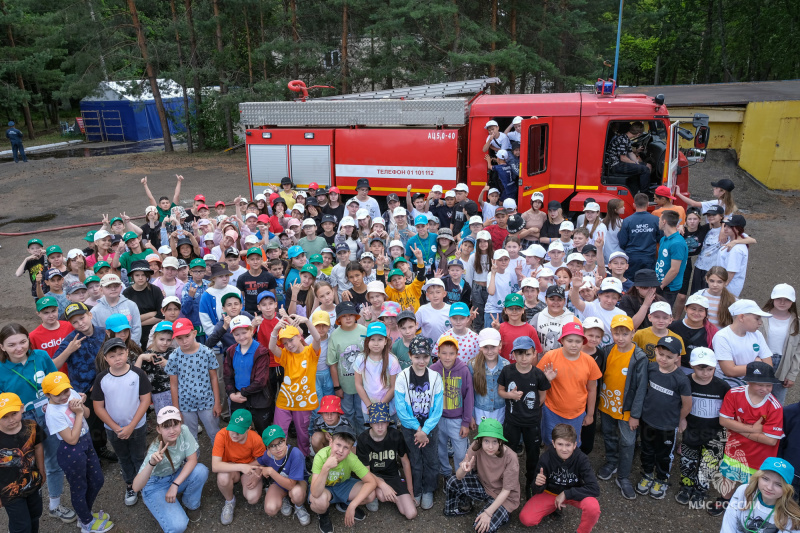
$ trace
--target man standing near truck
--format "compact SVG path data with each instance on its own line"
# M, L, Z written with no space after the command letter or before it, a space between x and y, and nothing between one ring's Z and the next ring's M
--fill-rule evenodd
M631 144L631 140L643 132L643 126L641 122L636 122L632 124L621 123L616 134L610 142L606 154L606 163L611 174L630 176L637 176L639 180L639 192L649 194L651 170L651 164L644 164L643 160L634 150Z
M618 235L620 248L629 256L629 267L625 277L631 280L639 269L653 269L656 261L656 254L661 233L659 229L660 219L647 211L649 199L645 193L637 193L634 198L635 213L624 219Z

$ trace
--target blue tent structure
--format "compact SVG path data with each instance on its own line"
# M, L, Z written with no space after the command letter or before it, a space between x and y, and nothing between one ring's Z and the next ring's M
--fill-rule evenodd
M136 80L134 81L101 82L96 91L81 100L80 105L87 141L140 141L163 138L162 128L148 80ZM186 130L183 99L181 87L172 80L161 79L157 81L167 116L170 133L175 134Z

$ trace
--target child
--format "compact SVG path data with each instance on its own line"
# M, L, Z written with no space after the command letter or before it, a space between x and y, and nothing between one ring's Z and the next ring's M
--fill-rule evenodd
M611 333L611 324L614 318L618 316L626 316L624 311L616 306L620 299L623 291L621 282L615 278L604 278L600 286L597 300L590 302L586 302L581 298L579 293L582 282L573 283L569 294L570 300L578 312L582 313L586 317L597 317L603 322L605 330L605 335L601 346L611 345L613 341Z
M704 201L697 201L681 193L680 188L676 186L675 195L689 206L700 208L703 213L707 213L712 207L719 207L723 208L725 214L732 214L738 210L733 198L732 192L736 186L731 179L723 178L719 180L711 183L714 200Z
M716 357L711 349L702 347L692 349L690 361L693 372L689 377L692 395L692 410L687 416L687 425L682 434L680 468L681 478L679 491L675 497L676 501L683 505L691 504L691 508L696 509L703 507L710 483L718 470L723 455L725 436L725 432L719 422L719 412L724 398L731 386L715 375Z
M438 451L440 463L440 472L445 479L451 475L453 471L449 463L448 450L448 440L452 443L455 464L459 464L463 459L467 451L469 427L472 420L474 401L472 377L466 364L457 358L459 347L458 342L454 337L443 336L438 340L439 354L439 360L430 367L431 371L441 373L444 390L444 401L442 417L438 424L439 434Z
M297 447L289 446L285 434L280 426L272 425L265 429L261 436L266 449L265 453L256 460L260 466L261 474L266 480L268 487L265 494L264 509L267 516L276 516L279 508L283 516L291 516L293 512L303 527L311 522L311 517L303 505L306 501L308 485L305 479L304 470L304 456Z
M545 402L546 392L550 387L550 383L545 373L534 365L534 351L535 345L532 339L527 336L514 339L512 349L516 362L503 368L498 379L498 394L507 401L503 426L503 432L507 437L511 447L516 453L521 453L520 440L524 442L526 454L526 488L531 486L536 474L534 469L539 458L541 405Z
M524 321L530 323L532 317L546 308L546 304L539 299L540 289L538 280L533 277L525 277L521 283L521 289L524 300Z
M409 353L412 365L402 371L395 383L395 394L394 401L403 434L409 453L412 469L413 491L415 502L425 510L433 507L433 494L437 487L437 457L438 427L443 411L443 400L444 396L442 379L440 374L428 368L431 355L431 340L418 335L412 341L409 348Z
M275 293L278 305L282 308L285 308L285 278L284 273L285 267L283 261L279 258L274 259L270 259L267 265L269 273L271 274L276 281L276 288Z
M43 323L30 332L30 342L33 349L38 349L46 351L51 358L55 358L56 352L63 341L73 330L72 325L66 321L59 320L58 300L48 295L36 300L36 306L37 314ZM66 364L61 366L60 371L66 373Z
M333 394L333 384L330 372L327 363L327 354L329 338L329 334L331 327L331 314L319 307L311 316L311 321L312 325L318 332L320 339L320 355L316 366L315 383L318 399ZM318 411L316 408L310 415L309 435L313 432L314 423L318 417ZM327 291L332 300L333 295L332 289L326 282L318 282L326 285L323 289ZM313 342L313 338L309 335L305 340L306 344ZM332 314L335 321L335 310Z
M132 486L137 470L144 460L146 449L146 420L145 415L151 402L151 385L143 371L128 364L129 353L124 340L117 338L113 338L106 341L97 357L96 364L99 371L92 389L91 397L94 409L99 419L103 421L108 439L117 455L126 487L124 501L126 506L134 506L138 500L137 492L133 490Z
M672 309L667 302L653 302L650 307L648 317L652 325L648 328L638 329L634 335L633 342L646 353L650 362L655 362L656 358L656 347L659 339L669 336L676 338L680 344L680 355L682 358L686 354L683 340L667 328L672 322Z
M768 344L773 354L772 359L773 367L778 378L782 380L781 384L773 387L773 394L784 406L787 393L796 380L800 364L800 321L797 310L795 289L790 285L783 283L773 287L770 298L764 306L764 310L772 315L762 322L760 329Z
M417 247L415 251L416 262L415 263L416 275L413 281L407 285L405 275L400 268L394 268L387 274L386 279L388 283L385 290L385 294L389 300L396 302L404 309L411 308L415 313L419 308L423 284L425 280L425 266L422 260L422 254ZM384 266L383 258L378 258L378 276L383 276Z
M570 255L573 253L583 254L583 250L585 246L589 243L590 237L590 233L588 229L584 227L578 227L572 235L572 246L570 251ZM565 223L562 223L563 228Z
M220 519L223 525L232 524L236 500L233 490L236 483L241 482L243 496L250 505L257 504L262 492L263 480L261 468L254 463L266 453L266 447L257 433L251 430L252 416L247 409L238 409L232 412L230 421L226 428L220 429L215 438L212 453L212 472L217 474L217 486L225 499Z
M473 526L476 531L483 533L494 533L510 520L510 514L520 506L519 462L517 456L507 445L508 441L504 434L504 429L498 421L490 419L481 422L474 442L465 458L460 464L454 476L447 479L445 489L446 502L444 512L445 516L456 516L471 513L473 500L489 501L476 518ZM469 505L467 510L461 509L465 504Z
M379 509L379 501L389 501L395 503L400 513L410 520L417 516L416 506L411 494L413 490L413 481L407 446L401 431L391 426L390 404L386 403L375 403L369 406L368 422L370 429L362 433L357 440L357 457L374 476L377 484L375 491L376 499L366 504L367 510L375 512ZM402 477L399 468L402 464Z
M634 490L643 496L648 494L655 499L663 499L666 493L678 431L683 432L687 425L686 418L692 408L692 395L689 380L680 367L680 353L682 346L679 339L673 336L665 336L658 341L656 348L656 361L648 364L648 386L644 401L641 419L641 458L642 478Z
M393 344L390 351L396 356L403 370L411 366L411 360L409 356L409 348L411 343L416 336L418 328L415 314L409 310L404 310L397 314L397 323L401 336Z
M505 366L509 364L507 360L499 357L499 348L501 341L501 334L495 328L486 328L479 333L478 338L479 350L475 358L468 362L468 367L473 376L474 404L474 414L470 426L471 430L477 429L478 423L488 418L492 418L502 423L505 415L505 400L499 395L497 383L500 373Z
M188 426L191 435L196 440L198 424L201 420L212 444L219 428L218 420L221 410L219 383L217 372L220 363L210 349L197 342L195 329L188 319L182 318L173 323L173 340L177 341L178 347L171 355L164 370L170 377L170 388L173 405L177 405L180 409L184 423Z
M351 261L347 266L345 270L345 274L347 279L351 285L351 288L343 293L341 299L351 301L355 306L359 314L362 308L368 304L366 295L367 291L367 287L365 281L366 272L363 266L359 263L355 261Z
M546 396L546 401L542 408L542 440L547 444L553 444L549 439L557 424L568 424L575 429L576 435L580 435L581 427L593 423L597 394L597 380L601 378L602 374L597 364L591 356L582 352L583 346L587 341L583 328L579 323L570 322L564 325L559 340L561 348L546 352L536 366L548 376L552 375L551 387ZM577 438L577 445L581 446L581 440Z
M84 406L85 395L80 395L72 389L67 375L60 372L53 372L45 376L41 384L42 391L50 401L45 415L48 429L61 443L58 449L58 461L70 485L71 501L79 519L82 532L96 532L101 533L111 529L113 524L105 513L93 514L91 510L97 496L104 483L104 479L99 459L93 448L88 424L84 418L88 411Z
M738 484L747 484L757 471L754 465L762 464L768 458L776 455L780 440L784 437L783 426L783 410L780 404L771 394L772 386L781 382L775 378L773 368L763 361L754 361L746 365L745 385L732 388L725 396L720 411L720 424L728 430L728 437L719 471L723 478L719 491L721 495L708 509L709 514L717 516L723 513Z
M363 521L367 516L358 506L363 502L368 502L374 499L374 491L377 486L376 478L358 459L352 450L356 437L351 427L341 425L332 432L332 445L324 448L315 456L313 465L309 491L309 499L311 510L318 514L320 533L334 533L328 512L330 504L336 504L337 509L341 510L346 508L344 522L347 527L352 527L356 521ZM352 477L351 474L358 476L360 481Z
M363 349L363 337L367 331L365 326L357 323L359 315L354 303L348 301L339 303L336 307L336 323L339 327L332 332L328 343L327 362L330 370L334 393L342 399L342 407L353 428L363 428L364 420L361 410L357 404L359 400L357 390L355 386L355 371L354 362L358 355Z
M231 273L223 262L212 265L209 277L210 286L205 291L200 299L199 310L199 317L200 323L205 334L209 335L212 333L217 322L223 319L224 309L220 298L229 293L239 293L238 288L229 285L229 280Z
M458 343L459 348L458 353L458 359L466 365L479 353L478 334L468 328L471 318L469 307L464 302L456 302L451 304L449 316L452 327L444 331L442 337L450 337L455 338ZM434 346L433 357L438 358L438 346Z
M310 439L311 443L312 451L314 455L323 448L331 445L330 433L335 428L343 424L352 427L351 423L343 416L344 412L341 406L341 400L338 396L332 395L322 396L318 413L320 415L313 423L313 432Z
M567 309L564 289L555 285L551 285L546 289L545 296L545 301L547 308L536 314L529 322L536 329L543 351L546 352L560 347L559 339L562 331L563 325L567 323L576 321L575 315Z
M624 294L627 294L633 286L633 281L626 278L625 275L629 266L629 258L623 251L614 251L609 255L608 264L608 269L610 272L611 277L618 279L622 284Z
M489 223L494 218L495 210L497 209L500 196L500 191L495 188L490 188L489 185L485 185L481 191L478 198L478 204L480 204L483 215L483 220L484 224ZM484 201L484 194L488 200L489 201Z
M491 324L495 320L502 322L500 317L504 308L503 303L506 297L510 294L519 291L519 281L514 270L509 268L510 258L509 253L503 249L499 249L494 251L491 269L487 279L487 290L488 296L485 306L484 325Z
M241 408L247 410L251 415L256 434L260 434L271 424L274 411L274 399L269 386L269 349L254 339L254 335L259 319L250 320L247 316L240 315L233 318L230 323L230 329L236 343L227 349L223 364L223 371L226 393L230 402L231 411Z
M401 338L402 336L397 324L397 317L401 311L401 307L398 303L389 301L391 302L384 302L381 307L381 311L378 319L385 324L390 346L397 340Z
M592 357L599 369L602 375L605 369L607 353L611 347L600 348L599 346L604 334L604 327L602 321L595 317L591 317L584 320L583 323L585 342L581 348L581 352ZM597 407L600 402L600 381L598 381L597 390L597 396L591 422L583 425L580 432L580 449L585 455L590 455L593 450L597 425Z
M248 313L252 314L257 311L257 295L266 290L274 291L277 285L274 277L264 268L263 259L263 253L260 247L256 246L247 250L245 258L248 266L248 271L240 275L236 281L236 286L243 295L244 299L244 308Z
M308 429L311 411L318 407L315 377L318 360L320 356L320 340L319 333L308 318L293 316L281 319L271 334L269 348L275 359L284 368L284 377L276 401L274 421L286 432L293 421L297 434L298 446L305 456L310 454ZM301 333L295 324L307 326L313 340L311 345L306 345Z
M377 320L380 314L381 308L387 297L386 294L384 285L381 280L371 281L367 286L367 298L370 305L362 309L362 315L367 325L371 322Z
M647 391L648 361L646 354L632 342L634 331L633 320L625 314L614 317L611 323L611 332L614 342L608 354L602 381L599 406L605 451L605 463L598 471L597 478L607 481L617 472L616 483L623 497L631 500L636 498L636 493L629 478L631 471L637 430L642 413L645 395Z
M389 341L385 325L380 322L373 322L368 327L365 335L363 352L358 355L353 364L355 372L355 386L361 402L360 408L365 420L369 410L369 406L375 403L387 403L392 401L394 394L396 376L402 371L397 358L390 351ZM389 414L394 415L394 407Z
M102 326L110 315L119 313L125 315L131 327L130 332L130 336L133 341L138 344L142 343L141 336L141 324L140 313L137 305L133 302L121 294L123 285L121 280L116 274L107 274L101 278L101 285L103 296L92 310L93 323L96 327Z
M678 225L685 225L686 214L684 208L681 206L675 205L672 201L676 199L672 194L669 187L663 185L656 188L654 195L655 203L657 207L652 213L654 216L661 217L662 213L668 210L675 211L678 215L679 218Z
M420 327L422 335L430 339L437 339L441 337L444 332L448 327L449 319L450 305L445 303L445 289L444 284L440 278L431 278L423 287L428 303L419 307L415 313L417 322Z
M568 504L581 510L581 520L577 529L578 533L590 533L600 517L600 506L598 501L600 488L588 458L578 447L578 434L572 425L566 424L557 424L552 430L551 437L552 447L548 448L540 458L537 466L538 472L532 488L534 495L525 505L520 513L520 522L526 526L538 526L544 517L562 509Z
M151 396L155 411L159 412L162 408L172 404L170 388L170 380L164 369L173 350L172 343L172 322L162 321L152 329L152 341L146 352L139 354L133 366L141 368L147 375L152 387Z
M30 532L38 532L40 519L42 512L42 495L40 490L44 481L44 457L43 442L47 436L44 429L34 420L22 418L24 408L20 397L12 392L5 392L0 395L0 454L5 458L14 459L5 461L0 484L0 503L7 513L9 524L14 524L13 529L9 526L9 531Z
M542 348L539 342L536 330L533 326L524 321L524 301L523 297L515 293L506 295L504 302L504 310L502 316L502 325L496 320L492 322L491 326L499 330L502 338L511 339L516 339L520 337L529 337L533 341L535 348L535 354L537 358L542 352ZM507 342L502 348L500 354L503 358L513 363L512 350L511 343Z
M27 271L31 284L31 294L35 299L37 295L36 287L40 285L36 278L46 269L46 261L44 251L43 242L37 238L33 238L28 241L27 246L28 256L24 259L15 272L15 277L20 277Z
M181 296L181 310L183 315L191 320L197 330L198 342L204 343L206 338L206 334L202 327L199 310L202 296L210 286L210 282L205 279L206 269L206 262L202 259L197 258L192 260L189 264L189 269L190 277L184 285Z
M59 315L61 315L69 302L63 288L63 275L61 271L56 268L51 268L43 272L42 277L44 284L47 288L46 294L53 297L58 301L59 309ZM39 286L39 291L36 296L39 298L43 297L45 293L41 291L41 286Z

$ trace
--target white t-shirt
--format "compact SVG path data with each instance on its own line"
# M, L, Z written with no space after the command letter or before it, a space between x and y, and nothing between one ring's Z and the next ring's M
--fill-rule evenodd
M509 294L519 291L519 283L516 274L509 264L504 273L490 273L487 279L487 289L493 275L495 276L495 294L488 294L487 300L485 306L485 313L502 313L504 306L504 299Z
M545 353L551 350L559 348L561 344L558 339L560 338L562 329L564 324L575 321L575 315L570 311L565 308L563 313L556 317L552 316L547 308L534 316L529 323L536 328L542 348Z
M622 251L619 245L619 241L618 236L621 226L619 226L615 229L607 229L605 235L604 234L605 243L603 247L603 253L606 265L608 264L610 255L614 252Z
M736 365L745 365L754 361L757 356L762 359L771 358L773 354L768 344L760 331L752 332L747 332L742 338L734 333L730 326L720 329L713 339L712 346L718 361L732 361ZM716 374L720 379L725 377L718 364Z
M507 135L503 132L499 132L497 139L492 140L491 146L497 149L511 150L511 143ZM489 141L492 136L488 135L487 136L485 143Z
M784 347L786 339L789 333L790 327L792 323L792 318L782 319L778 319L773 316L768 318L769 324L769 337L767 340L767 345L773 354L783 354Z
M430 304L426 304L418 308L416 315L417 322L420 326L422 336L435 340L439 338L451 325L449 319L450 305L446 303L442 309L434 309Z
M585 303L585 307L583 314L586 318L591 317L599 318L603 322L604 328L604 332L603 339L599 346L606 346L614 343L613 339L611 335L611 322L614 317L620 315L625 315L626 313L619 308L615 307L610 311L603 308L602 307L599 300Z
M607 232L607 228L604 223L600 222L595 229L590 238L588 242L590 244L594 244L596 237L601 234L605 235ZM590 224L585 228L591 232L594 225ZM581 226L575 226L578 227L583 227Z
M755 497L752 502L751 509L746 508L745 492L748 485L741 485L735 491L725 511L720 533L738 533L748 531L758 532L789 533L796 530L800 524L789 522L788 529L778 530L774 523L774 509L763 504L759 497Z
M746 278L749 250L745 244L736 244L730 252L725 248L720 249L718 255L718 265L724 268L729 272L735 272L735 275L728 282L727 288L734 296L738 297L741 293Z
M369 197L364 201L359 200L357 196L355 199L358 203L360 207L369 211L370 217L374 220L381 217L380 208L377 202L373 197Z
M356 374L362 375L362 384L366 394L374 402L380 402L388 391L390 385L384 386L381 378L384 370L382 360L374 360L361 352L356 358L353 364L353 368ZM396 356L390 353L388 357L388 376L395 376L400 373L402 369ZM390 400L389 404L390 414L392 415L396 412L394 402ZM367 406L361 401L361 406L362 414L367 415L368 411Z
M73 429L76 416L69 407L68 403L60 404L49 403L45 412L45 418L48 430L51 434L55 434L59 440L63 441L60 432L66 429ZM89 427L85 417L82 420L81 438L89 431ZM70 389L70 400L80 399L80 395L73 389Z
M719 241L719 235L722 228L711 228L705 238L700 252L695 263L695 267L701 270L706 271L717 264L717 258L721 244Z
M241 267L236 270L234 270L230 268L229 269L232 273L228 284L236 286L238 278L244 273L248 271L247 269Z
M701 210L702 214L706 214L711 207L718 206L722 206L724 210L724 205L719 200L715 199L715 200L704 201L700 202L701 204Z
M483 215L483 219L484 223L493 218L494 218L496 209L500 206L490 204L489 202L483 202L481 206L482 211Z
M507 135L508 139L512 142L517 142L517 143L521 142L521 133L512 128L512 130L507 133Z

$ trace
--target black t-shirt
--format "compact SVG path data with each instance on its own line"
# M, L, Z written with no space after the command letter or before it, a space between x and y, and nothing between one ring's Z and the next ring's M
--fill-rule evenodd
M352 295L350 301L355 305L358 312L360 313L363 307L369 305L367 298L367 294L366 287L363 293L357 293L353 287L347 291Z
M345 205L341 203L338 207L332 208L329 204L321 208L322 215L333 215L336 219L336 224L338 228L338 225L344 216L345 210Z
M639 298L637 289L635 287L631 287L630 292L624 295L617 306L626 313L631 318L639 312L643 304L643 300ZM653 326L646 313L638 329L643 329ZM656 294L653 302L666 301L661 295Z
M369 468L370 472L383 478L399 477L400 473L400 458L408 454L404 437L398 429L389 426L386 435L382 441L376 442L370 435L368 430L361 433L358 438L356 447L358 459Z
M551 223L549 217L545 221L540 231L540 237L546 237L552 239L558 239L561 237L559 232L561 223Z
M335 241L336 233L333 234L329 236L325 235L324 232L320 232L318 235L324 239L328 245L332 250L335 250Z
M456 285L448 274L441 278L445 285L446 293L445 298L445 304L452 304L460 301L467 304L469 307L471 304L471 288L462 277L460 284Z
M39 258L26 261L24 271L28 272L31 283L31 288L32 296L37 297L36 288L36 276L44 271L46 267L46 260L44 256ZM42 292L47 292L46 290ZM44 283L42 283L43 287Z
M716 376L706 385L697 384L690 375L689 379L692 397L692 409L687 418L687 428L683 433L682 442L690 446L700 446L715 438L722 428L719 422L719 413L724 397L731 388L729 384Z
M409 376L408 395L407 402L411 407L414 415L421 426L427 421L433 401L433 396L427 370L422 376L418 376L412 369L408 374Z
M667 373L661 372L657 363L651 361L648 365L648 386L644 402L641 419L650 426L662 430L672 430L678 427L682 402L682 396L691 396L691 391L689 379L681 368L676 368L673 372Z
M151 228L149 223L146 223L140 227L142 231L142 236L143 244L148 242L157 249L161 246L161 222L159 221L155 226Z
M706 328L702 327L697 329L690 328L685 324L683 320L677 320L670 324L668 329L679 336L683 341L685 349L685 353L681 358L681 366L688 368L692 366L689 364L691 351L695 348L700 347L708 347Z
M440 228L446 228L450 229L452 224L454 220L455 212L455 207L448 207L445 203L444 205L433 207L430 210L431 213L439 219Z
M257 304L257 297L260 292L267 290L275 293L277 287L277 283L274 277L263 268L258 276L254 276L248 271L240 275L236 283L237 288L241 291L244 297L244 310L252 314L258 311Z
M162 302L164 298L162 291L158 288L148 283L145 289L141 291L136 290L133 286L129 286L123 291L123 295L137 305L140 314L156 311L156 318L163 319L163 315L161 311ZM149 336L154 324L149 325L142 325L142 332L141 337L142 347L146 349Z
M516 363L503 367L498 378L498 385L503 385L507 392L518 390L523 392L522 398L518 401L505 399L505 418L507 422L527 427L539 425L541 416L541 407L539 399L539 392L550 389L550 384L544 373L535 366L525 374L518 372Z
M697 230L693 232L688 231L688 229L684 231L684 236L688 249L688 256L691 257L699 255L705 238L711 227L707 225L699 225Z
M10 435L0 431L0 454L3 466L0 470L0 502L5 506L14 499L27 497L38 491L43 483L43 474L39 472L36 465L35 450L36 446L44 441L45 437L44 429L32 420L22 420L22 427L16 434Z

